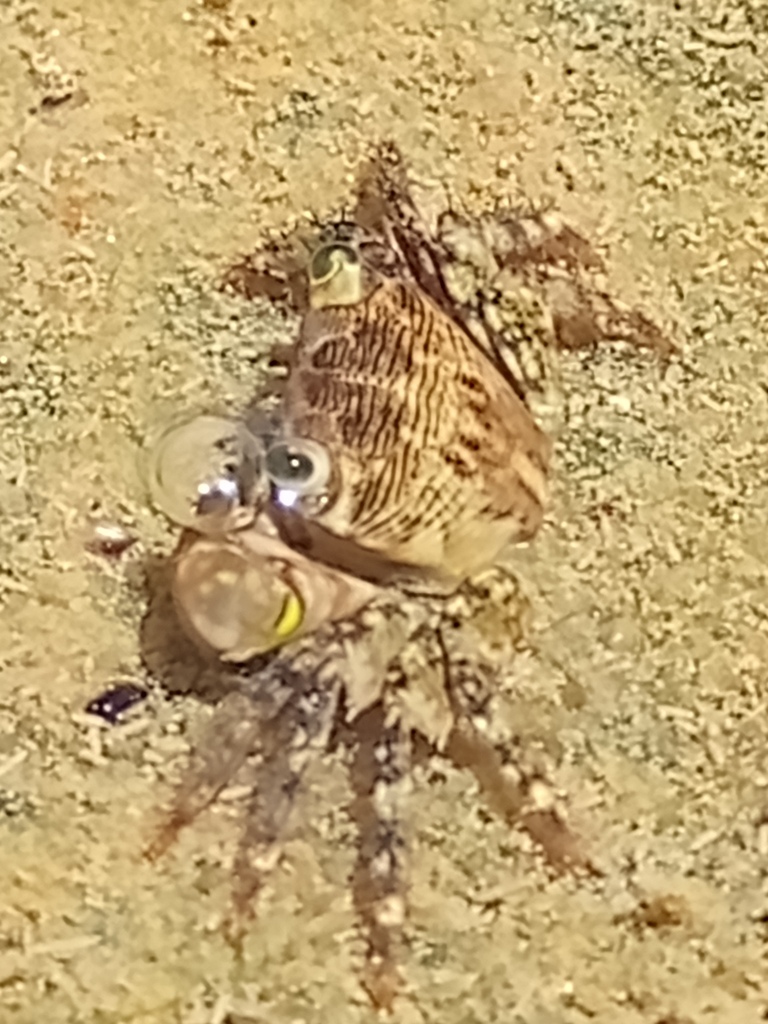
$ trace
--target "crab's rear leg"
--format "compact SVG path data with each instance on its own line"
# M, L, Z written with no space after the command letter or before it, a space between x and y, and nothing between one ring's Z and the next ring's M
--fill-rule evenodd
M484 236L492 241L492 250L499 267L539 290L551 310L557 347L563 349L591 348L602 342L625 342L639 348L648 348L665 359L674 354L678 348L668 334L641 311L614 299L602 286L607 272L603 260L591 242L551 210L509 210L483 216L480 223ZM464 229L471 229L465 217Z
M595 870L557 805L551 787L539 773L527 771L521 766L512 737L505 735L494 712L495 697L491 680L461 659L446 658L446 674L448 690L453 703L456 723L449 737L446 752L456 765L471 770L485 794L490 805L510 823L522 827L541 849L551 865L559 870Z
M397 723L389 724L380 703L359 717L354 724L357 741L357 751L352 770L352 782L355 798L352 809L359 831L359 850L353 878L353 893L355 905L366 932L366 961L362 982L377 1008L390 1011L401 983L399 963L406 912L407 874L407 848L401 808L410 782L411 754L411 736Z
M557 869L592 868L581 849L579 842L553 805L548 785L536 776L526 776L519 772L514 763L478 732L462 724L455 729L450 738L447 753L458 767L470 768L488 798L490 805L510 823L522 828L541 849L550 864Z

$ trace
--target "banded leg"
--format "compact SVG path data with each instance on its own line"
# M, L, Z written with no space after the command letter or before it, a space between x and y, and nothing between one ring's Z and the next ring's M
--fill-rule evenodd
M402 818L402 803L408 787L411 764L411 737L397 724L387 725L386 713L380 704L355 720L354 727L358 742L357 752L352 769L352 784L355 795L353 814L359 830L359 850L353 878L353 893L355 905L366 932L366 963L363 974L363 983L376 1007L390 1011L400 985L398 964L406 915L407 877L407 849Z
M515 755L514 742L499 728L494 709L495 697L491 680L465 661L446 658L446 676L449 693L454 704L456 724L449 738L446 752L458 767L468 768L475 776L493 808L510 823L522 827L542 850L550 864L559 869L585 869L592 872L594 868L557 808L549 786L538 774L524 771Z
M624 342L654 351L665 359L678 350L670 337L644 313L613 298L604 288L606 269L601 256L588 240L553 211L512 209L494 214L496 247L494 253L501 266L520 276L527 283L538 288L551 309L558 347L562 349L578 349L604 342Z
M253 696L240 690L227 695L216 709L193 753L185 774L175 793L171 805L146 852L148 859L155 860L164 854L174 842L182 829L190 824L206 809L213 804L223 789L230 783L249 757L258 752L263 735L264 725L291 697L290 689L282 685L271 689L265 686L257 702Z
M511 371L511 379L542 393L541 406L556 401L556 357L549 349L578 349L604 342L626 342L638 348L651 349L665 359L678 350L666 332L642 312L614 299L604 288L605 269L601 257L590 241L551 210L503 208L472 212L449 207L438 218L434 230L421 218L412 198L403 161L395 146L384 144L375 153L366 176L361 178L359 206L377 210L379 225L389 236L390 244L399 250L418 285L469 332L483 349ZM516 308L504 308L513 297L512 307L538 300L547 315L516 320ZM549 321L544 330L529 335L529 327L536 319Z
M234 865L233 912L226 926L227 937L237 948L241 948L245 922L265 879L278 860L280 842L306 769L316 754L326 748L335 717L341 691L341 677L323 671L323 666L313 672L300 675L278 662L274 669L291 691L291 699L271 722L262 739L262 757L254 769L253 789Z
M334 724L341 694L345 692L345 707L348 719L379 701L389 665L403 644L406 605L393 606L391 600L366 607L354 620L333 624L283 652L270 666L266 673L275 677L270 689L286 688L292 694L262 734L261 759L254 767L252 796L235 864L234 912L226 927L229 940L241 949L244 919L265 878L277 859L279 841L304 773L313 756L326 747ZM265 684L258 679L258 693Z

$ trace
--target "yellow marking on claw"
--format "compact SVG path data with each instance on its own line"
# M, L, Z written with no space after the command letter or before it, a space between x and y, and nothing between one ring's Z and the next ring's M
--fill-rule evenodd
M302 602L295 592L289 591L285 599L281 610L275 622L275 631L278 638L287 639L300 628L304 618L304 607Z

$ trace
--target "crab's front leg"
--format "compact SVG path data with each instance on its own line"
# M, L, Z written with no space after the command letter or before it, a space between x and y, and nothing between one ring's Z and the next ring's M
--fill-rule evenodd
M302 658L293 666L278 658L268 671L278 675L281 683L290 689L292 696L268 726L262 739L261 756L253 771L252 791L234 865L233 913L226 927L228 937L237 947L241 944L244 924L267 874L271 871L278 859L281 839L305 772L315 755L326 748L334 720L341 691L341 679L328 659L313 667ZM264 684L260 678L257 690Z
M145 853L149 859L157 859L169 849L183 828L193 823L202 812L214 803L223 789L232 782L249 757L254 757L260 751L266 725L290 699L290 690L280 680L268 679L256 703L251 694L238 689L227 695L218 706L194 750L184 776L175 793L172 802Z
M240 943L244 918L265 877L277 859L278 844L306 768L315 753L326 745L336 711L344 673L337 661L332 628L325 631L325 655L315 651L315 637L308 638L276 656L266 668L260 663L242 669L238 689L223 699L203 734L162 824L146 852L154 860L171 846L180 831L216 800L226 786L239 779L249 785L252 793L236 858L232 912L225 928L231 941Z
M404 826L403 806L409 785L411 762L411 735L397 722L388 723L383 706L379 704L356 720L354 726L357 742L357 751L352 770L352 783L355 796L352 812L359 829L359 850L353 880L354 903L365 929L367 947L363 983L376 1007L390 1011L400 985L398 965L407 905L407 845Z

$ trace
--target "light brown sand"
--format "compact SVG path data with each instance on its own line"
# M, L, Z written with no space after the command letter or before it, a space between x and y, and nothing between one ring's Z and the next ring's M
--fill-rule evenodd
M580 229L609 245L613 290L676 323L685 355L664 373L651 360L615 352L565 364L570 398L555 508L539 543L516 559L536 606L538 651L518 664L509 701L525 742L542 749L605 876L602 881L550 880L523 839L489 817L468 778L437 762L416 779L408 988L396 1021L471 1024L752 1024L768 1017L767 943L768 771L766 764L768 421L768 186L768 18L763 0L495 0L380 0L190 5L174 0L0 0L0 1022L11 1024L349 1024L373 1020L354 975L361 951L346 883L354 852L344 771L334 756L318 766L239 966L217 930L227 906L233 816L219 808L192 830L159 868L139 859L148 827L208 710L198 699L155 695L128 725L109 731L77 714L113 678L140 678L139 623L146 605L141 566L148 552L168 550L170 536L144 500L136 459L142 438L181 409L238 407L253 385L259 354L281 323L212 291L220 267L289 215L338 203L370 134L394 136L423 178L442 178L458 190L551 198ZM114 567L83 552L89 515L124 523L141 537L131 555Z

